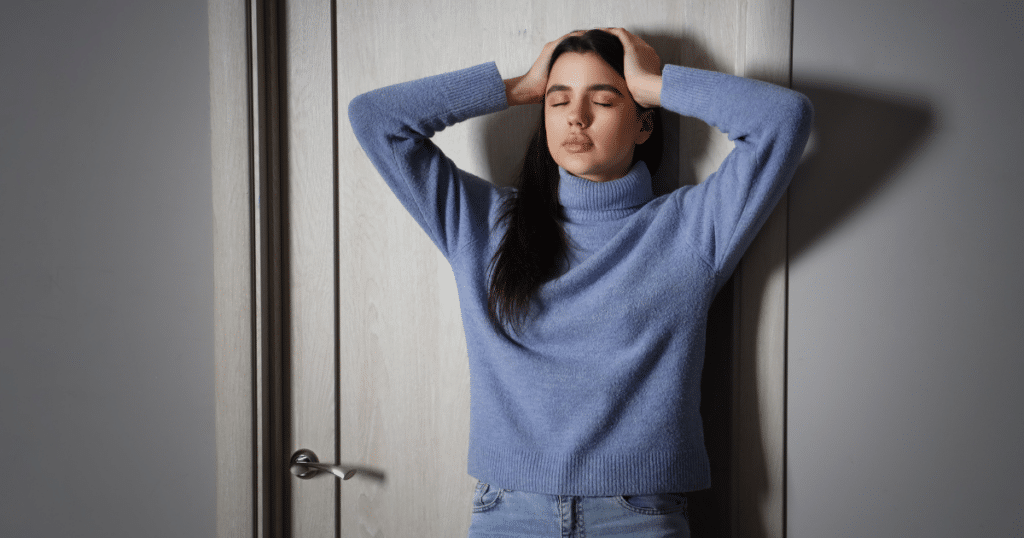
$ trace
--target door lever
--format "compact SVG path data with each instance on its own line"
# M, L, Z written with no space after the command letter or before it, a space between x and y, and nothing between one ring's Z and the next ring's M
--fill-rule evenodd
M331 473L343 480L347 480L357 473L355 469L346 469L338 465L320 463L315 453L308 449L303 448L296 451L291 458L290 465L290 470L292 474L301 479L311 479L322 471Z

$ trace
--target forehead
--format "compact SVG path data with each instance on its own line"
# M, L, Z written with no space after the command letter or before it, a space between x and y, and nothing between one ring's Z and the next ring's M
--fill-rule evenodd
M582 89L595 84L610 84L620 89L625 94L626 84L624 79L606 62L598 54L590 52L586 53L567 52L560 55L552 66L547 81L548 88L554 85L563 85L575 89Z

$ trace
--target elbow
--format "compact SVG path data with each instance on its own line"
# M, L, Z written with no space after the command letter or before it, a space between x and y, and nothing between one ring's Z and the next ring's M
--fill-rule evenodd
M786 99L782 101L780 108L781 114L787 119L787 123L794 125L798 131L809 131L811 125L813 121L814 112L812 103L805 95L794 90L786 89Z
M798 93L800 97L802 125L806 128L804 129L809 132L813 123L814 115L814 108L809 98L802 94Z
M372 123L371 119L374 115L372 111L374 109L373 100L369 93L363 93L352 99L349 103L347 111L350 125L357 138L362 139L367 129Z
M814 113L813 105L808 97L801 93L793 91L794 96L791 108L791 114L797 127L798 132L803 134L804 138L809 134L813 123Z
M793 144L803 148L809 136L813 124L814 112L812 103L804 94L789 89L787 98L779 109L781 116L778 125L783 128L782 136L792 139Z
M362 147L366 148L371 145L377 145L387 139L393 125L391 118L386 112L385 103L382 103L382 94L379 89L361 94L355 97L349 102L348 109L349 122L353 133Z

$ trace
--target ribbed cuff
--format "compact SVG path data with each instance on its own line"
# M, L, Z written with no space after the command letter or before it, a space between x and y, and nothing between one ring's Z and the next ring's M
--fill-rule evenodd
M716 72L673 65L665 65L662 74L662 86L661 103L664 108L681 115L703 118L707 117L723 79L732 76Z
M442 90L450 105L452 113L457 117L458 121L499 111L508 108L504 83L494 62L486 63L440 75Z

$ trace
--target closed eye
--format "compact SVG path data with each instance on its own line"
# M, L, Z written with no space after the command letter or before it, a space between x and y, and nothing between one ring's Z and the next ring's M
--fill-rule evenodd
M608 108L614 107L615 103L611 102L605 103L607 102L602 102L594 101L593 104L603 107ZM568 101L557 102L551 103L547 106L556 107L566 105L568 104Z

